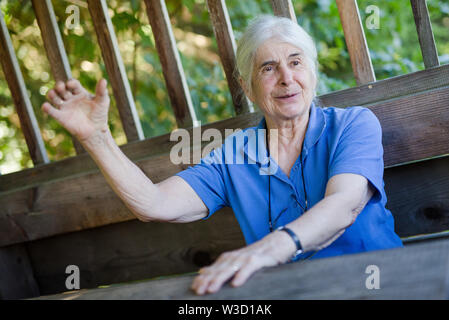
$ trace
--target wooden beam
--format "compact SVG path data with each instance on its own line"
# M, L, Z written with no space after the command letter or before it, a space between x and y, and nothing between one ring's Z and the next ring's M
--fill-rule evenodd
M444 240L418 244L396 249L371 251L358 254L345 255L323 259L301 261L260 270L250 277L243 286L236 288L227 283L216 293L200 296L196 295L190 288L193 280L197 273L162 279L148 280L116 286L48 296L38 299L72 299L87 300L120 299L177 300L251 300L255 298L263 300L361 300L390 300L414 300L418 299L441 300L448 299L449 285L447 279L449 275L449 240ZM379 289L369 289L370 277L373 273L367 268L371 265L377 266L379 278ZM289 313L294 311L297 306L293 304Z
M16 57L9 33L1 11L0 12L0 58L4 73L6 79L19 117L22 132L26 141L31 159L35 165L41 164L49 162L41 134L27 91L23 77Z
M319 97L323 106L331 106L344 107L354 105L371 105L395 98L399 96L415 94L423 91L449 86L449 64L438 67L388 79L357 87L334 92ZM44 165L0 176L0 194L34 187L41 184L74 176L86 174L97 171L97 167L88 154L72 157ZM138 161L154 155L166 153L176 142L170 142L170 133L139 142L120 146L124 153L134 161ZM203 126L203 130L210 128L217 128L221 130L225 128L244 128L257 124L261 116L258 112L253 114L243 115Z
M340 17L351 62L355 78L358 85L376 81L375 75L367 44L360 17L356 0L336 0L337 5Z
M211 263L223 252L243 247L246 244L233 212L228 208L209 218L207 222L201 221L185 224L157 223L146 223L136 220L115 224L99 228L72 233L32 242L27 244L27 248L34 265L34 275L40 286L41 295L65 291L65 273L60 271L65 269L67 265L74 264L80 268L80 282L81 288L92 288L113 283L132 281L195 271ZM86 254L92 252L99 253L94 255Z
M320 105L329 106L344 107L354 105L370 105L382 101L414 94L428 90L440 88L444 86L449 86L449 65L442 66L390 78L372 83L333 92L319 96Z
M16 245L0 248L0 300L4 300L21 299L39 296L41 293L38 286L29 257L25 243Z
M225 72L235 111L237 115L254 111L244 93L236 76L236 55L235 57L236 47L235 40L231 24L226 5L224 0L207 0L207 6L211 19L221 61Z
M428 10L426 0L410 0L411 4L420 45L425 67L426 69L432 67L439 66L439 60L437 50L435 43L431 24Z
M51 0L31 0L41 33L44 45L54 79L57 81L66 81L72 78L70 67L62 39L58 27ZM80 142L76 138L72 136L72 140L76 153L81 154L85 152L85 151Z
M293 5L291 0L271 0L271 3L274 15L279 16L285 17L293 20L293 21L297 22L297 21Z
M90 12L105 65L113 91L119 113L128 142L136 141L144 139L143 132L134 101L118 45L113 25L109 16L107 4L105 0L88 0L88 7Z
M151 25L165 80L167 89L178 127L183 128L191 127L196 124L197 120L195 112L192 103L184 72L176 45L170 21L164 0L145 0L147 14Z

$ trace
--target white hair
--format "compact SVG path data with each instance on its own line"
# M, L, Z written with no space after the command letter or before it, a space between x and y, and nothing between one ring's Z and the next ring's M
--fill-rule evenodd
M317 83L318 77L318 65L316 48L313 40L305 30L295 22L287 18L270 15L263 15L253 19L238 42L236 57L237 63L237 71L242 78L246 85L247 90L251 91L252 75L255 56L257 50L263 43L269 39L274 38L292 45L301 49L304 53L306 62L312 72ZM315 87L312 95L316 96Z

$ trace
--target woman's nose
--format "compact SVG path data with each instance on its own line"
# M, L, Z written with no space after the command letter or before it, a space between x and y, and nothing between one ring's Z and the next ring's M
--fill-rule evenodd
M286 86L287 86L293 82L293 71L288 68L283 66L279 68L280 73L279 76L279 81L281 85Z

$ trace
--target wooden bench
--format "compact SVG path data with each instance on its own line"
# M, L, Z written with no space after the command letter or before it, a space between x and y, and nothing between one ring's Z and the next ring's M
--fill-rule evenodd
M143 223L135 219L107 184L97 167L75 139L74 144L79 155L61 161L49 163L20 72L3 18L1 22L0 52L2 62L35 168L0 176L0 298L20 298L40 296L65 291L66 267L73 264L81 269L81 288L93 288L102 285L191 272L210 263L222 252L243 246L244 240L231 209L225 207L208 220L189 224ZM320 96L323 106L344 107L354 105L366 106L376 114L382 124L385 165L385 187L388 199L387 206L394 214L396 230L406 243L447 236L449 223L449 65L441 66L432 58L435 54L427 40L432 34L426 23L428 16L424 1L412 1L419 37L426 66L426 70L379 81L375 79L355 0L337 1L358 86ZM113 27L107 14L106 1L89 1L89 10L94 20L99 42L116 101L122 101L120 115L128 140L121 148L155 183L183 170L187 165L174 165L169 160L170 149L175 143L168 134L143 140L142 135L115 38ZM174 41L164 2L146 0L147 13L153 30L158 30L156 42L169 92L175 92L170 97L178 125L192 131L196 119ZM224 129L243 128L256 125L261 117L241 96L241 88L232 76L235 65L235 44L224 1L211 0L207 2L237 117L205 125L201 129L218 128L224 136ZM64 80L71 76L50 0L37 1L33 3L54 78ZM291 2L272 0L275 14L294 18ZM354 258L341 257L341 261ZM278 269L296 268L289 266Z

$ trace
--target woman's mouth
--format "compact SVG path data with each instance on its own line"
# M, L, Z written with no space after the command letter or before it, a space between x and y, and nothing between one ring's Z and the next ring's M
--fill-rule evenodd
M294 97L298 95L298 93L292 93L294 94L289 94L278 96L277 95L276 99L288 99Z

